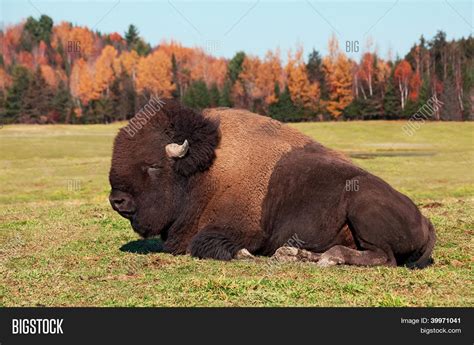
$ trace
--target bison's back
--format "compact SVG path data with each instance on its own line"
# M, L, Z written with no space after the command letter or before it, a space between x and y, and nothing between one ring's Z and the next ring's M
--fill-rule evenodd
M212 185L210 190L213 194L212 198L200 219L199 229L212 222L227 226L231 225L251 233L262 232L260 224L263 200L267 192L269 181L274 167L284 154L296 148L302 147L312 142L310 138L290 127L272 119L243 110L217 108L204 111L206 117L219 120L221 139L216 151L216 159L207 173Z

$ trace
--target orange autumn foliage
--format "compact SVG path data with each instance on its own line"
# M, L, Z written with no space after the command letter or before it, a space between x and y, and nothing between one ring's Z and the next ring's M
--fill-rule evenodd
M385 61L379 58L377 61L375 74L376 76L377 81L383 85L386 85L390 77L391 72L391 68L389 64Z
M329 42L329 50L330 54L324 58L322 64L326 77L326 81L329 92L329 99L326 103L326 108L331 115L335 118L341 117L343 111L353 100L352 88L353 80L353 72L352 74L353 65L351 61L339 50L337 41L334 35Z
M174 41L168 42L164 41L159 44L159 50L165 53L171 61L173 54L179 67L178 78L177 82L181 85L179 86L186 88L193 81L203 80L209 88L215 83L218 87L222 87L224 83L227 71L227 63L225 59L213 57L206 53L200 48L193 48L183 47L181 44Z
M53 88L56 88L59 82L59 81L54 70L51 66L47 65L41 65L40 68L42 76L45 80L47 84Z
M157 96L164 97L171 97L172 91L176 88L172 81L171 62L168 55L160 50L156 50L149 55L140 59L137 68L136 87L139 92L148 91Z
M26 51L21 51L18 55L17 60L18 64L19 64L31 70L35 69L34 68L34 60L33 56L30 52Z
M117 50L113 47L107 44L102 50L101 54L98 58L95 63L94 86L94 94L101 94L108 89L110 85L114 79L115 75L114 68L113 68L117 55Z
M23 28L23 24L17 24L19 25L12 26L8 26L4 34L0 34L0 46L2 50L3 57L5 65L10 65L13 61L15 54L16 47L19 45L22 33Z
M277 97L275 94L275 84L283 88L283 73L278 50L274 53L269 50L263 60L257 57L251 56L246 56L243 61L242 66L242 70L236 82L233 87L232 93L234 98L240 106L248 106L251 101L260 103L265 111L267 110L269 105L277 101Z
M285 78L283 69L281 65L280 53L278 49L274 52L268 51L262 63L258 73L257 82L262 91L262 95L266 104L269 105L277 101L277 95L275 95L275 85L279 85L280 91L284 86L284 80Z
M68 45L69 37L72 27L70 23L64 22L62 22L59 24L53 27L53 33L51 41L51 45L53 49L57 50L59 46L60 43L65 51L66 50Z
M0 90L4 90L11 85L11 78L6 72L3 68L0 67Z
M99 95L95 92L93 75L92 74L91 69L87 63L83 58L79 58L74 64L71 72L70 83L71 94L82 102L82 104L87 104L90 100L97 99Z
M109 35L109 39L114 42L121 42L123 39L121 35L119 33L115 32Z
M404 109L407 101L409 89L409 83L413 73L411 66L406 60L402 60L395 68L394 75L395 80L397 83L400 95L401 106L403 110Z
M420 87L421 87L421 78L419 73L414 73L410 79L409 84L410 90L409 95L409 99L413 101L415 101L418 99Z
M46 54L47 46L45 42L44 41L40 41L39 45L34 47L32 51L32 54L34 61L35 66L40 65L48 64L48 59Z
M303 49L299 47L293 57L289 52L288 61L285 69L287 76L287 83L291 98L295 105L309 109L315 110L319 101L320 93L320 89L318 83L311 83L308 78L305 64L303 60Z
M117 74L123 71L132 77L134 81L136 77L136 72L138 64L140 58L136 51L132 50L131 52L125 51L121 53L119 57L115 60L114 67Z
M67 49L68 45L73 44L77 44L80 48L80 52L82 57L87 60L94 55L95 51L95 44L94 35L92 31L87 28L81 27L74 27L70 32L67 37L67 41L64 46L64 41L63 44L65 49Z

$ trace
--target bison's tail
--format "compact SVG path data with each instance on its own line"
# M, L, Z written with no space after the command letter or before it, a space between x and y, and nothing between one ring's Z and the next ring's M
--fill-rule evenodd
M405 264L408 268L416 269L417 268L419 269L424 268L434 263L434 259L432 257L432 253L436 240L436 236L434 228L431 222L427 219L425 219L425 223L428 228L428 240L422 250L418 251L414 254L408 258Z

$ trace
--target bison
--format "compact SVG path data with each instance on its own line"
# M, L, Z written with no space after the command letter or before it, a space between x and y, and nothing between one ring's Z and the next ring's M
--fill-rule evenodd
M120 130L115 140L109 178L111 186L110 202L114 210L130 221L133 229L144 238L161 235L164 251L173 254L189 254L195 257L228 260L247 254L269 256L288 247L292 239L298 239L297 250L282 250L288 255L309 257L321 266L341 264L360 265L403 265L414 268L422 268L432 263L431 256L435 241L434 228L428 219L423 216L413 202L381 179L355 165L343 156L325 147L294 129L275 120L246 111L226 108L209 109L201 113L186 107L173 100L165 100L163 106L150 116L141 119L139 132L130 131L130 124Z

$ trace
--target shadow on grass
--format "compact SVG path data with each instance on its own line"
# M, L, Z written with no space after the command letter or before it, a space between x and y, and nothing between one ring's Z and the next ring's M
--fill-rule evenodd
M139 240L132 241L120 247L120 251L138 254L143 254L158 253L163 251L163 242L159 239L143 239Z
M433 156L438 153L431 151L387 151L385 152L353 152L349 153L350 158L367 159L371 159L379 157L404 157Z

